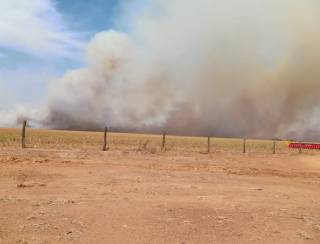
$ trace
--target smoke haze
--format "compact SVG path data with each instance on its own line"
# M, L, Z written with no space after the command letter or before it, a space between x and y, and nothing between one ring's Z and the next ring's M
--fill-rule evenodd
M320 5L318 1L308 0L229 0L225 1L211 0L153 0L144 8L140 14L132 19L129 33L110 31L98 33L87 46L87 68L69 71L51 87L44 125L55 128L93 130L102 128L106 125L117 129L147 131L166 131L171 133L222 136L279 137L290 137L302 139L320 139Z

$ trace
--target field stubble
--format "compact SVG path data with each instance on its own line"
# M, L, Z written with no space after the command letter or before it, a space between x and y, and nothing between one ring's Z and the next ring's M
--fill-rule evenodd
M26 143L28 148L49 148L64 149L71 148L96 149L102 147L103 139L103 132L87 132L69 131L49 130L27 129ZM162 152L162 135L123 133L108 133L108 145L110 150L119 150L144 151L152 153ZM193 153L197 152L205 154L208 150L208 137L194 137L166 135L165 152ZM221 138L211 137L210 142L210 152L215 153L222 152L239 153L243 151L243 139L225 138ZM246 139L246 152L251 153L273 153L273 141L269 140ZM0 129L0 146L20 146L21 137L21 133L19 129ZM296 150L288 149L288 141L276 141L276 152L285 154L298 152ZM314 151L308 151L309 154Z

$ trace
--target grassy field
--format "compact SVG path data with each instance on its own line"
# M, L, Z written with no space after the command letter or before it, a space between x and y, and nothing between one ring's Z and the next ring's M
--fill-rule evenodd
M102 146L103 136L103 132L90 132L68 131L33 129L27 129L27 147L40 148L47 148L66 149L70 148L89 149L100 149ZM140 134L114 133L108 133L108 145L111 150L128 150L147 151L151 153L156 153L161 152L162 144L162 135ZM166 152L177 153L185 153L192 152L207 153L207 138L201 137L171 136L167 134L166 141ZM210 152L215 153L224 152L235 153L242 153L243 149L243 139L213 138L212 136ZM20 146L20 129L2 128L0 131L0 146ZM246 142L246 151L249 153L273 153L273 141L267 140L254 140L248 139ZM277 141L276 148L277 153L297 153L297 150L288 150L288 141Z

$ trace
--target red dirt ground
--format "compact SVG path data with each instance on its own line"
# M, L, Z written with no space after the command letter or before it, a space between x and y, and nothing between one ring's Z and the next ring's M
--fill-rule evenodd
M224 153L183 155L161 154L127 151L114 151L104 152L89 150L18 149L13 147L0 148L0 243L180 243L320 243L320 155L284 155L250 154L245 155Z

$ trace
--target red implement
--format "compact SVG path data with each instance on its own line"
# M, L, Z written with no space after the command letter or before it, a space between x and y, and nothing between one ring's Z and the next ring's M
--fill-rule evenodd
M299 148L303 149L316 150L320 150L320 144L310 143L290 143L289 146L289 148L299 149Z

